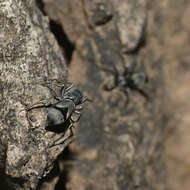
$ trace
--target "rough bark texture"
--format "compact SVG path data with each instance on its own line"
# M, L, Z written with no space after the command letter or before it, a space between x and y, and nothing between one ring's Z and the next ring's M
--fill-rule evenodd
M80 87L86 92L93 102L86 107L78 128L79 134L75 142L59 158L64 160L57 165L48 177L41 181L40 189L62 189L79 190L96 189L100 190L119 189L123 190L127 189L158 190L167 189L167 178L163 161L163 142L166 146L166 153L164 158L168 168L169 186L173 189L189 189L189 114L190 110L189 97L189 65L190 61L189 52L189 5L188 0L163 0L159 1L143 0L56 0L38 0L39 4L43 13L50 17L50 28L55 34L59 44L63 49L69 65L69 81L80 83ZM37 109L30 111L27 118L26 106L30 106L42 100L46 103L55 102L49 88L55 89L58 94L60 88L56 85L65 81L66 73L66 67L56 42L48 30L48 18L42 16L32 1L19 2L15 1L0 1L0 92L0 106L1 110L0 131L0 174L6 181L12 189L35 189L41 177L52 169L52 164L65 146L50 148L59 134L53 137L54 133L45 131L44 126L46 115L46 109ZM134 67L136 71L146 72L150 82L141 86L149 96L148 100L136 91L129 90L129 104L126 104L126 96L119 87L110 92L103 90L103 84L113 84L113 76L103 71L101 67L111 68L114 64L121 73L125 66ZM57 176L57 170L62 171L61 176Z
M148 34L150 41L148 42L150 49L154 49L154 52L162 58L159 64L161 65L164 75L163 74L166 101L163 103L164 112L168 117L168 124L167 122L168 129L165 134L165 159L168 170L168 180L171 190L177 190L181 189L185 190L189 190L190 184L190 167L189 169L190 161L190 121L190 103L189 99L190 95L190 37L189 39L190 29L189 21L190 13L190 2L187 0L178 1L178 0L164 0L154 3L150 3L149 16L149 34Z
M19 1L5 0L1 0L0 3L0 168L5 180L5 187L2 189L36 189L40 179L46 176L53 166L53 163L66 146L72 139L68 138L65 144L58 146L53 146L56 140L62 134L57 134L53 132L49 132L45 130L46 112L46 108L36 109L26 112L26 108L43 101L46 105L55 101L50 89L54 89L58 95L60 88L58 84L65 82L67 72L65 62L53 35L49 31L49 25L48 18L43 16L35 4L34 0ZM65 137L70 133L68 132Z
M74 190L93 189L103 190L116 189L166 189L166 181L165 168L162 162L161 152L163 152L162 141L162 134L164 133L165 121L162 108L163 96L164 93L161 68L159 64L161 57L154 52L150 47L146 48L145 30L147 19L147 6L146 1L130 0L123 1L93 0L72 1L68 0L63 1L59 0L50 0L45 2L43 9L50 18L62 25L63 29L71 43L75 45L71 62L69 64L69 77L71 81L80 83L83 89L88 92L88 96L92 98L93 102L84 110L84 114L79 123L79 135L75 144L70 145L71 157L73 159L63 163L64 167L63 172L67 171L67 181L66 188ZM101 70L100 67L112 68L113 63L122 72L124 64L132 67L136 65L136 70L141 71L148 74L149 80L149 84L143 86L143 88L149 96L149 100L147 100L137 92L133 91L129 91L129 104L126 104L126 97L119 87L109 92L103 90L103 84L112 82L113 78L107 73Z

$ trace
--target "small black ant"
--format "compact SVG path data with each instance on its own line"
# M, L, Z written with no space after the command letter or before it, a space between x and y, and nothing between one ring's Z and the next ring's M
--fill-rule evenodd
M65 131L64 127L69 124L69 126L65 128L72 130L71 131L71 137L73 134L72 128L74 124L74 123L78 122L81 116L81 110L83 109L81 105L86 101L90 101L87 97L84 98L82 93L80 90L76 89L70 92L70 90L74 85L72 84L66 88L64 87L66 86L62 85L61 92L61 97L57 102L53 104L45 105L42 103L37 104L27 109L27 111L38 108L47 108L47 116L45 128L47 130L54 129L51 131L56 131L55 128L60 127L61 127L61 131ZM65 142L61 142L60 144L64 143ZM77 116L77 117L74 116L78 115ZM57 145L59 145L58 144L54 144Z
M112 85L108 84L104 84L104 90L108 91L112 91L114 89L118 87L126 94L127 98L127 104L129 100L128 89L139 92L141 95L147 99L148 99L148 95L144 92L145 91L138 86L140 86L148 82L148 79L144 72L136 72L135 73L134 68L124 67L124 71L121 73L119 73L119 72L115 65L113 63L112 67L113 69L102 67L99 68L106 72L107 72L112 74L114 78L114 81Z

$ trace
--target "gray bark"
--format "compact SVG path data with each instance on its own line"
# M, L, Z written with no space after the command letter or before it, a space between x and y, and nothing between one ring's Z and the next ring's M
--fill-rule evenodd
M51 19L61 24L69 40L75 44L75 48L69 69L70 75L70 79L76 82L80 81L82 87L94 101L84 112L85 112L79 123L79 135L75 144L71 144L71 152L80 154L73 160L68 160L68 179L66 187L73 190L96 189L100 190L117 189L138 189L145 190L160 189L167 189L165 169L161 155L163 151L162 142L162 137L165 127L162 106L164 94L162 76L162 71L159 65L160 57L149 45L145 43L145 32L147 20L147 6L146 1L132 0L85 0L81 1L75 0L68 0L62 1L60 0L44 1L44 9ZM111 70L114 64L122 74L124 66L135 67L135 71L146 72L149 78L149 83L141 87L149 95L148 101L138 92L128 89L129 97L124 94L119 87L110 92L106 91L102 88L105 83L110 85L113 81L113 76L101 70L101 66ZM127 98L129 98L129 103L125 104ZM66 161L64 166L67 167Z
M36 189L40 179L41 179L49 173L57 157L63 150L73 139L67 136L71 132L67 131L62 139L66 138L65 143L59 146L53 146L58 138L64 135L45 130L45 125L47 112L45 108L35 109L27 112L26 108L30 107L37 103L42 102L47 105L56 101L53 95L51 88L59 95L60 85L66 83L67 71L64 59L55 39L49 30L49 23L48 18L43 16L35 4L34 0L19 1L13 0L1 0L0 3L0 169L5 179L7 186L11 189L21 190L22 189Z

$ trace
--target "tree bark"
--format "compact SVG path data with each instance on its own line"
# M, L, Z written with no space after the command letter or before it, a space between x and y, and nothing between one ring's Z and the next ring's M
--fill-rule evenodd
M71 155L77 153L76 159L69 161L67 182L66 187L73 190L94 189L102 190L115 189L144 189L148 190L157 189L167 189L165 167L161 155L163 151L162 140L165 127L165 120L162 108L163 99L164 93L161 67L158 65L161 57L154 52L147 44L146 38L147 8L147 2L135 0L116 1L108 0L76 0L70 1L50 0L44 2L44 11L56 22L61 24L69 40L75 47L69 67L69 77L71 81L79 82L84 90L88 92L88 96L93 99L93 103L89 105L79 123L79 136L74 144L70 147ZM119 87L110 92L103 90L103 84L113 80L112 76L100 69L103 67L109 69L113 68L114 64L122 74L124 66L131 67L135 67L135 71L147 73L149 80L149 84L144 84L143 89L148 95L149 99L145 99L142 95L135 91L128 89L129 97L124 94ZM125 104L128 97L129 103Z
M0 169L5 181L6 188L19 190L24 189L36 189L40 180L50 172L57 157L63 150L73 139L69 137L70 132L68 130L63 136L63 133L59 134L45 130L45 126L47 111L45 108L38 108L27 112L27 108L32 106L37 103L42 102L46 105L56 102L52 89L60 96L60 84L66 83L67 69L63 56L54 37L49 30L49 21L47 17L43 16L37 7L34 0L19 1L5 0L1 0L0 3ZM66 139L65 143L59 146L54 146L56 140L61 137Z

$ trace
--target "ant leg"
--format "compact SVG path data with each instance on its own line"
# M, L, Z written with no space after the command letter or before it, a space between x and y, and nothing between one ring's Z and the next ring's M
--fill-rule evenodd
M47 105L42 102L43 103L38 103L31 106L32 107L27 107L27 104L26 106L25 104L26 108L25 109L20 111L21 112L22 111L26 111L26 117L28 121L30 126L32 126L32 122L29 116L29 113L28 112L34 109L39 108L46 108L50 106L51 105Z
M78 111L79 111L83 109L83 107L82 106L78 106L74 109Z
M117 87L115 84L111 86L109 86L106 84L103 86L104 90L108 91L112 91L113 89Z
M61 95L62 97L65 93L65 85L63 84L59 86L61 87L61 88L60 93L61 91Z
M40 84L48 88L53 96L53 98L59 101L60 100L59 96L57 96L56 92L50 87L51 83L49 82L44 82L40 83ZM57 84L56 86L58 86Z
M118 78L119 74L119 73L115 65L116 64L112 65L113 69L114 70L107 68L103 67L99 67L104 71L110 73L114 76L115 80ZM106 84L104 87L106 91L106 89L109 90L109 89L112 90L116 87L109 88Z
M119 72L116 67L115 64L111 65L113 66L114 73L113 73L115 80L117 80L119 76Z
M37 103L31 106L32 107L28 107L27 106L26 111L29 111L33 109L40 108L44 108L45 107L46 108L50 106L50 105L51 104L47 105L42 102L43 103L39 103L41 102Z
M112 74L114 78L114 81L116 81L118 80L119 74L119 73L114 63L112 66L113 70L108 68L102 67L100 67L101 69ZM104 90L108 91L112 91L113 89L117 87L116 82L115 83L115 84L111 85L113 86L110 86L106 84L105 83L103 87L104 89Z
M92 100L87 97L84 97L81 103L82 104L87 101L92 102Z
M65 86L63 84L61 88L61 92L62 98L66 92L68 92L72 87L73 89L74 84L72 82L72 84L65 88Z
M141 89L136 87L135 90L141 94L146 100L149 100L149 96L148 95L145 91Z
M114 63L112 66L114 70L114 73L119 73Z
M63 138L61 141L56 143L56 144L51 145L50 148L58 145L64 145L65 148L67 146L74 141L75 137L75 135L71 135L65 138L62 137L64 137L64 135L59 139Z
M81 114L81 112L77 110L75 110L74 113L79 114Z
M71 88L75 87L74 86L73 82L72 84L68 86L65 90L67 93Z
M65 147L66 146L70 144L74 139L75 137L74 132L72 128L73 127L73 123L71 123L68 128L69 130L70 128L70 135L65 137L65 133L60 136L60 137L56 139L52 145L51 144L50 148L58 145L63 145L63 143Z
M115 74L114 70L107 68L103 66L99 66L100 69L106 72L113 74Z
M70 120L74 123L78 122L80 119L82 114L80 112L76 111L73 113L78 115L77 119L75 119L71 116Z
M58 102L60 99L60 97L59 99L55 91L51 88L47 86L46 86L52 93L53 94L53 98L57 100Z
M126 105L128 105L129 101L129 94L127 89L124 89L123 91L126 96Z

